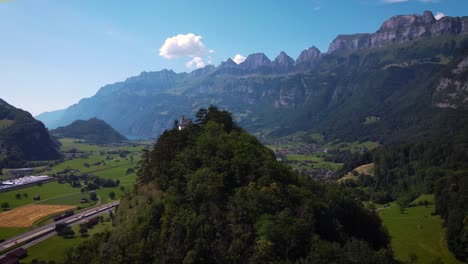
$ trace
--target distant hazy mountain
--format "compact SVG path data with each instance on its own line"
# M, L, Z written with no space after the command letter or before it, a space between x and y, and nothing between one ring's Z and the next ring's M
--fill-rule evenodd
M72 138L83 139L89 142L99 144L103 144L117 142L127 139L119 133L113 128L104 121L96 118L93 118L86 121L82 120L78 120L67 126L61 127L51 131L52 134L60 138Z
M396 16L385 22L376 33L339 36L333 41L327 53L322 53L314 47L304 50L295 61L283 52L273 62L262 53L250 54L243 63L237 64L229 59L217 67L211 65L193 72L176 74L172 71L146 72L121 82L102 87L94 97L84 99L64 110L41 114L38 118L51 128L69 124L76 120L96 117L104 120L125 136L148 138L155 137L173 124L173 120L184 114L190 116L199 108L214 104L234 112L237 122L258 135L270 137L282 136L299 131L320 132L331 138L338 138L347 140L364 139L391 141L424 136L434 133L448 133L462 124L467 115L468 89L468 17L445 17L437 21L429 11L421 15Z
M34 119L30 113L14 107L0 99L0 165L9 166L10 162L15 162L19 160L48 160L57 159L61 157L59 150L59 143L50 136L43 123Z

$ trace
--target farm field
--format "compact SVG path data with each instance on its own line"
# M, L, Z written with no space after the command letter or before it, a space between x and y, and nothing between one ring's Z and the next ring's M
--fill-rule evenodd
M82 173L94 173L116 168L124 168L126 169L134 166L135 162L119 158L113 157L113 160L106 160L106 155L91 155L86 158L79 158L68 160L57 165L52 167L49 171L51 173L55 173L66 169L70 169L77 170ZM98 165L93 165L93 164L101 163Z
M95 204L95 202L91 201L87 203L81 203L80 200L82 198L88 198L89 200L89 194L87 193L76 192L74 193L73 193L48 199L44 201L38 202L35 204L39 204L60 205L70 205L82 208L85 208L91 206Z
M442 220L439 216L430 214L434 211L434 204L427 206L410 207L406 209L404 214L401 214L399 208L395 203L391 203L391 208L379 210L378 213L382 220L384 225L388 230L392 240L391 244L397 259L403 261L408 261L410 254L414 254L418 257L416 263L430 263L438 258L446 264L456 264L460 263L447 248L447 244L445 238L445 232L442 226ZM414 200L427 200L430 202L434 199L432 195L427 195Z
M325 137L320 134L311 134L303 132L299 132L276 141L266 146L276 152L282 160L290 164L293 169L303 169L307 170L314 169L325 169L333 171L337 171L342 167L343 163L338 163L326 161L325 157L333 151L348 151L352 153L362 152L376 148L380 144L377 142L368 141L364 142L338 142L334 141L330 142L325 142Z
M0 203L9 202L9 208L12 209L25 205L33 203L47 204L50 199L55 199L60 196L61 197L65 197L72 194L79 193L81 189L73 188L68 184L60 184L57 182L51 182L40 185L36 185L20 189L2 193L0 193ZM39 195L41 199L40 201L34 201L32 197ZM79 199L71 205L79 205ZM21 198L16 198L17 193L21 194ZM52 205L57 203L52 201ZM22 196L26 193L27 197Z
M54 205L42 205L32 204L30 205L24 206L8 211L0 213L0 227L29 227L33 225L36 221L47 216L63 212L69 210L74 209L76 206Z
M51 175L60 171L67 169L73 170L75 174L87 173L105 179L120 180L120 186L108 188L102 188L95 191L100 198L102 203L106 203L117 200L131 190L136 180L136 176L134 171L127 175L127 170L134 167L138 162L141 151L147 145L141 144L131 144L124 146L101 146L84 143L80 143L74 139L60 139L62 146L62 151L66 152L73 149L85 153L85 158L66 158L69 159L52 167L44 173ZM79 207L88 207L96 204L96 202L80 203L80 199L84 197L89 198L89 192L82 193L80 188L72 188L70 183L66 183L50 182L39 185L35 185L7 192L0 193L0 203L8 202L10 210L31 204L38 205L61 205ZM7 239L26 231L30 228L20 228L0 227L0 239ZM47 219L43 218L33 224L38 226L45 223ZM32 200L35 195L40 195L41 201ZM123 151L127 152L125 157L119 156L119 151ZM112 191L116 195L112 200L109 195ZM99 165L92 165L98 162L102 163ZM16 198L16 194L20 194L20 198Z
M358 175L363 174L371 176L375 176L374 175L375 166L374 163L370 163L368 164L362 165L354 169L346 174L341 178L337 181L341 183L346 181L347 180L352 180L357 181L358 179Z
M29 229L30 228L14 227L1 227L0 230L0 240L5 240L12 237L16 236L28 231Z
M320 168L327 169L335 171L341 168L342 164L340 163L335 163L326 161L323 157L321 157L316 154L287 154L286 157L287 161L290 162L293 168L306 169L316 168Z
M99 177L107 179L116 179L125 176L128 169L132 168L137 164L141 152L145 145L139 144L141 145L132 144L125 146L101 146L84 143L77 143L80 142L73 139L60 139L62 146L62 151L66 152L72 149L79 151L84 152L85 157L80 157L67 160L52 167L48 172L48 173L52 174L69 169L83 173L92 174ZM123 157L119 156L119 151L125 151L128 153Z
M101 203L105 204L119 199L129 191L131 190L133 185L136 181L136 177L135 175L131 175L119 179L121 183L119 184L124 187L124 190L121 190L119 186L111 188L103 188L96 190L96 192L101 199ZM115 193L115 198L111 199L109 195L111 191Z
M85 143L79 140L71 138L63 138L58 140L62 143L61 151L68 152L74 149L81 152L96 152L114 150L118 151L119 150L126 150L132 152L136 152L141 151L143 147L147 144L153 144L150 142L138 143L126 145L122 146L112 146L100 145Z
M379 146L378 142L369 141L361 142L356 141L354 142L343 142L337 143L331 142L326 145L327 147L331 148L338 149L341 151L349 151L353 153L358 152L362 152L365 150L371 150Z
M54 236L43 241L27 249L28 253L28 257L22 260L22 263L30 263L34 260L46 261L54 261L57 263L65 263L66 259L66 252L70 249L81 244L86 241L92 239L92 236L97 233L112 229L112 223L109 221L105 221L102 223L100 223L88 230L88 237L82 237L79 232L79 225L74 225L72 228L76 235L72 238L65 238L58 236ZM104 215L104 219L108 218L108 215Z

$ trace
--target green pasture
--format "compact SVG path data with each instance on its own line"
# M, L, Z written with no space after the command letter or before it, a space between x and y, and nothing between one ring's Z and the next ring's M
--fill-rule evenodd
M43 241L27 249L28 253L28 257L22 260L22 263L31 263L34 259L42 261L49 261L53 260L57 263L64 263L66 260L66 252L70 249L74 247L79 245L84 242L91 239L94 234L102 232L108 229L112 229L112 225L111 222L98 223L99 224L88 230L88 237L82 237L79 231L79 224L72 227L75 234L73 238L65 238L58 236L54 236ZM108 217L108 215L104 215L104 219Z
M49 182L41 185L36 185L24 188L6 192L0 194L0 203L8 202L11 209L21 206L33 203L49 204L50 200L51 204L57 204L57 199L63 198L65 201L67 196L78 193L80 194L80 188L73 188L68 184L60 184L57 182ZM40 201L34 201L32 197L39 195L41 199ZM15 198L17 193L21 195L20 199ZM28 194L27 198L23 197L24 192Z
M289 154L287 155L286 156L287 160L292 163L293 164L291 164L293 168L303 169L320 168L333 170L335 171L341 168L342 164L340 163L335 163L326 161L323 157L318 156L317 154Z
M442 226L443 221L438 215L431 215L434 210L434 205L413 207L407 208L404 214L401 214L399 208L395 203L391 203L391 208L379 210L378 213L382 220L384 225L388 230L392 240L391 244L397 259L403 261L408 261L411 253L417 256L417 263L430 263L438 258L446 264L457 264L459 263L448 249L445 238L445 231ZM418 198L419 199L431 201L428 198L434 199L432 195Z
M17 227L0 227L0 240L4 240L14 237L23 233L29 230L29 228Z

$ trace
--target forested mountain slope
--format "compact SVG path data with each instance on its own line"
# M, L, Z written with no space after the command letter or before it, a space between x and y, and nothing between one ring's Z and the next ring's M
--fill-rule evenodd
M0 99L0 166L15 166L21 164L21 160L46 160L57 159L61 157L59 150L60 143L52 138L45 127L41 122L36 120L27 112L12 106Z
M58 137L65 137L81 139L85 140L91 143L99 144L103 144L117 142L122 141L127 139L119 133L104 121L94 118L87 120L78 120L67 126L61 127L51 131L52 134Z

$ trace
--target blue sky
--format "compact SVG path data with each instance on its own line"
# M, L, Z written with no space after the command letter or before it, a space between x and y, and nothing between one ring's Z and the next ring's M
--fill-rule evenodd
M149 1L81 0L0 0L0 98L35 115L48 111L65 108L83 98L93 96L102 85L124 80L143 71L154 71L166 68L173 69L177 72L190 71L211 62L215 65L238 54L244 56L256 52L264 52L270 59L274 59L280 51L284 51L295 59L304 48L316 46L324 52L332 40L339 34L366 32L375 32L386 19L398 14L422 14L424 10L443 13L449 16L468 16L468 0L274 0L254 0L220 1L194 0ZM182 38L167 39L180 34ZM184 45L193 45L187 50Z

